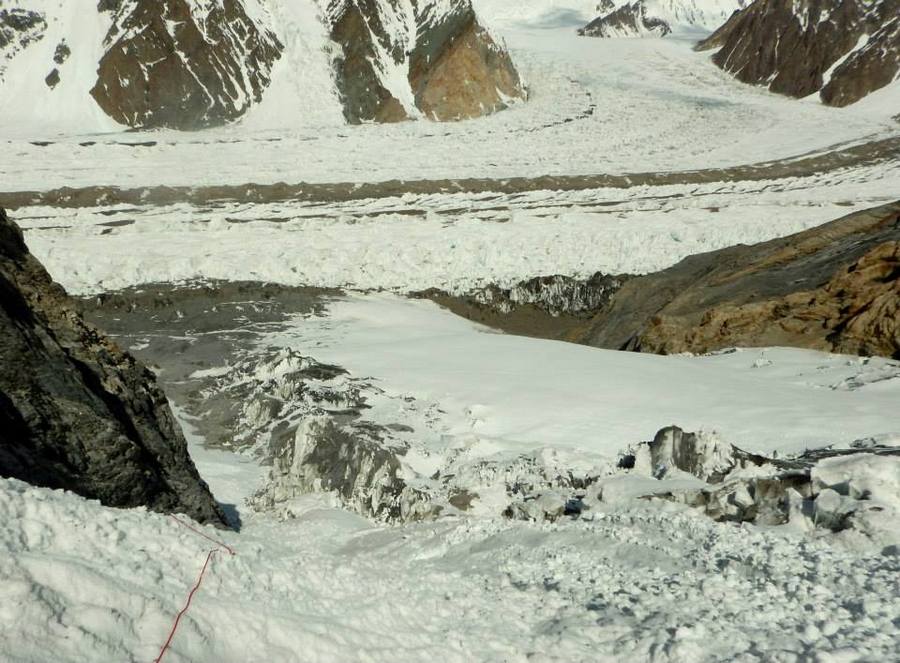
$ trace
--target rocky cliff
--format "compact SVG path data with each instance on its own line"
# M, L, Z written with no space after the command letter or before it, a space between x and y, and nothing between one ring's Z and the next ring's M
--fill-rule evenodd
M689 257L668 270L628 280L597 315L579 340L592 345L660 353L705 352L732 346L798 346L834 352L900 358L900 202L847 216L804 232L752 246L739 246Z
M188 455L185 440L151 372L82 319L67 296L28 251L21 232L0 209L0 416L0 475L47 487L67 489L110 506L125 507L146 506L156 511L184 513L200 521L224 524L224 517Z
M338 0L330 4L326 15L332 39L341 46L342 52L336 63L336 80L346 119L352 123L371 121L390 122L422 117L434 120L456 120L480 116L506 108L511 102L525 97L525 89L507 52L479 23L469 0L414 0L406 4L395 0Z
M818 92L825 103L837 106L849 105L896 80L900 71L900 0L757 0L733 16L711 36L697 45L698 50L718 49L713 56L713 62L745 83L765 85L774 92L796 97L804 97Z
M195 129L227 123L243 115L253 103L258 102L269 83L272 66L281 54L282 46L274 33L248 16L240 0L223 0L219 2L199 2L188 0L127 0L118 6L104 45L105 53L99 63L96 83L90 93L102 109L117 122L133 127L167 127L179 129Z

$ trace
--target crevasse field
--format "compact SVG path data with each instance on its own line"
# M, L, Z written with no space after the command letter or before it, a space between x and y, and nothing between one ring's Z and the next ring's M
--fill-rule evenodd
M456 462L533 456L552 466L609 467L623 450L670 424L714 434L751 452L784 454L867 439L900 446L900 362L781 348L738 349L701 357L621 353L497 333L403 294L434 287L453 293L547 274L646 273L663 269L694 253L782 236L900 197L900 162L873 151L846 161L834 156L864 144L900 139L897 83L846 110L784 98L736 82L691 48L690 34L660 40L575 38L574 30L593 17L593 2L478 0L480 16L505 40L530 89L530 101L488 118L447 124L343 125L328 73L309 47L320 39L305 9L283 9L286 51L267 99L240 124L196 134L125 132L78 105L78 78L71 82L70 114L54 105L29 116L22 100L0 100L0 193L115 185L125 188L430 180L588 175L627 176L624 181L576 190L465 194L447 190L329 202L178 202L162 205L30 206L15 215L31 250L70 293L86 296L149 283L240 280L344 289L317 310L253 341L260 352L286 349L333 363L373 383L372 419L413 422L419 434L406 469L419 477ZM237 552L216 555L165 659L169 662L512 662L900 661L900 502L884 501L877 536L826 532L802 521L776 527L718 523L682 505L635 499L641 480L610 479L603 498L578 519L533 523L499 517L489 498L469 516L390 526L355 514L324 492L298 497L274 510L256 510L244 502L265 484L268 470L249 455L205 448L189 417L180 413L195 461L217 498L240 513L240 532L212 532ZM153 661L206 556L210 544L164 515L106 508L76 496L1 479L0 492L0 660L13 662ZM900 495L900 465L873 457L861 467L829 466L836 477L852 471L876 495ZM729 168L726 181L696 182L690 172ZM652 173L685 173L680 181L654 185ZM71 30L104 30L73 19Z

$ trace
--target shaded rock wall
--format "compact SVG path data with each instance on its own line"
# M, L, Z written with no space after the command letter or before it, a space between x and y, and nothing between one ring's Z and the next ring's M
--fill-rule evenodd
M736 14L711 36L697 45L698 50L719 49L713 56L713 62L745 83L766 85L771 91L796 97L803 97L821 91L821 99L830 105L845 106L894 81L900 71L900 0L757 0Z
M855 354L900 357L900 202L854 214L797 234L752 246L739 246L689 257L668 270L628 280L578 339L592 345L660 353L705 352L733 346L792 346Z
M151 372L82 319L67 296L28 251L21 232L0 209L0 475L17 478L41 486L66 489L113 507L146 506L157 511L185 513L199 521L224 524L224 517L188 455L186 442Z
M99 105L113 120L132 127L165 127L189 130L224 124L238 118L260 99L269 82L272 65L280 56L283 47L274 34L248 17L240 0L200 3L183 0L127 0L116 9L113 25L105 41L106 51L99 63L97 81L90 93Z

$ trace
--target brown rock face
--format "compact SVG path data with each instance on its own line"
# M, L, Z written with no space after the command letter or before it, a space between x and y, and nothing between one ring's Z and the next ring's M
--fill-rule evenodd
M199 475L187 451L186 442L151 372L83 320L62 288L54 282L24 244L22 233L0 208L0 476L16 478L40 486L66 489L109 506L124 507L146 506L157 511L185 513L199 521L224 524L224 515Z
M836 106L848 105L895 80L900 70L900 0L757 0L746 8L736 13L715 33L697 45L698 50L719 49L713 56L713 62L745 83L764 84L774 92L802 98L819 91L824 102Z
M750 247L740 246L688 258L666 271L629 280L591 324L591 328L580 340L598 346L660 353L705 352L733 346L793 346L845 353L900 358L900 202L849 216L801 233Z
M477 117L506 108L510 100L525 98L524 88L509 56L480 25L468 0L454 0L446 10L439 11L437 3L427 0L414 0L409 6L393 0L351 0L332 4L327 15L332 39L342 46L343 55L336 63L336 79L346 118L350 123L398 121L420 116L439 121Z
M127 0L116 11L113 25L106 39L107 51L99 63L98 78L91 94L103 110L116 121L132 127L165 127L190 130L224 124L238 118L260 99L269 82L272 65L281 56L282 46L275 35L258 25L246 15L240 0L224 0L203 6L183 0Z
M473 13L469 15L455 38L444 42L444 48L432 54L430 48L417 48L413 53L410 71L410 82L415 94L416 105L428 118L440 121L466 119L492 113L505 108L509 99L521 98L523 94L521 82L508 54L494 43L490 36L478 23Z

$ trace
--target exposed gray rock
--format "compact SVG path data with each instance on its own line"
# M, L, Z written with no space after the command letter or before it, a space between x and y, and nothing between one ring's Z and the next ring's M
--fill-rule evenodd
M58 66L64 64L71 54L71 50L63 39L57 46L54 53L53 60Z
M184 513L202 522L224 525L224 515L197 472L166 399L150 371L82 319L69 298L28 251L21 232L0 209L0 474L41 486L66 489L113 507L146 506L156 511Z
M55 68L50 72L45 79L45 84L52 89L58 85L60 81L60 77L59 70Z
M118 11L122 4L123 0L98 0L97 8L98 12L113 12Z

